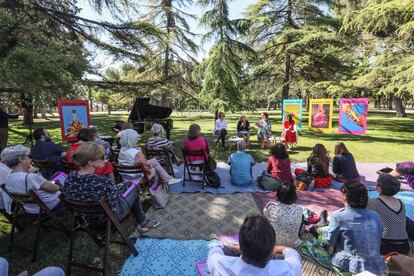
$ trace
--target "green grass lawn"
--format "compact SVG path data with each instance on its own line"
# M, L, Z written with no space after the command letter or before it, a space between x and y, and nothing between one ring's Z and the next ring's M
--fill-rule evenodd
M332 133L326 134L310 131L307 126L307 113L304 114L303 130L300 134L298 146L289 152L292 160L296 162L302 162L306 160L314 144L323 143L332 153L334 144L338 141L344 141L354 155L357 162L396 162L406 160L412 160L414 155L414 117L411 113L408 118L396 118L393 113L375 112L369 112L367 136L354 136L337 134L337 124L338 118L337 111L334 120L334 125ZM24 270L36 271L45 266L56 265L64 268L66 259L68 243L64 235L54 232L46 234L42 231L38 260L34 264L30 264L30 254L24 253L18 249L11 253L7 252L9 241L9 225L4 223L0 222L0 256L4 257L10 261L12 275ZM213 116L205 114L201 115L186 115L174 114L172 117L174 121L174 128L172 134L172 138L175 142L177 153L181 155L178 151L187 132L189 124L194 123L200 124L203 132L212 144L214 138L212 134L213 122ZM85 235L80 235L75 253L76 259L99 262L100 256L96 247ZM100 114L92 114L91 123L99 127L102 135L113 135L111 128L116 119L127 119L127 113L116 113L112 115ZM112 273L117 273L130 253L123 247L114 244L111 248ZM27 128L21 125L21 121L17 120L10 123L9 144L15 144L23 142L28 132ZM54 141L60 142L59 118L55 117L48 120L35 120L34 128L40 127L47 128L50 132ZM269 156L269 151L258 149L255 135L257 130L253 130L252 136L253 146L249 152L254 156L257 161L263 161ZM20 243L31 245L34 234L34 228L30 227L23 233L17 233L17 237ZM270 115L273 125L274 135L280 135L281 129L280 112L270 111ZM228 114L227 118L230 131L230 135L234 135L238 115ZM228 156L228 151L217 150L212 146L212 154L218 160L226 160ZM246 113L252 125L259 119L260 112ZM72 275L91 275L89 271L75 270ZM148 133L143 135L142 144L147 140Z

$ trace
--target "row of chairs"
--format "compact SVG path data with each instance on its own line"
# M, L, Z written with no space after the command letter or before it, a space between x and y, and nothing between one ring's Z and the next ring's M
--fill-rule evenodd
M5 210L0 210L11 225L9 252L11 252L15 247L32 253L31 261L35 262L38 252L41 229L48 233L52 229L62 233L69 239L69 246L66 271L67 275L70 275L72 266L74 266L99 272L106 276L108 271L109 259L109 243L125 244L134 256L138 256L138 252L124 230L124 225L128 217L121 221L118 220L103 198L98 203L82 204L71 201L65 198L63 194L59 196L61 201L70 213L72 221L71 226L64 223L63 218L64 209L56 213L46 206L36 193L30 190L28 194L13 193L7 190L5 183L0 186L6 194L12 199L12 213L8 214ZM104 249L103 255L102 266L100 267L74 260L73 253L77 232L86 232L99 248ZM31 249L16 243L15 239L16 229L19 231L26 231L18 220L26 219L36 226L36 231L34 243ZM26 212L23 206L25 204L36 204L39 208L39 214L34 215ZM103 215L105 219L98 221L86 221L83 217L84 214L91 215ZM121 241L112 241L112 235L117 232L119 233L122 239Z

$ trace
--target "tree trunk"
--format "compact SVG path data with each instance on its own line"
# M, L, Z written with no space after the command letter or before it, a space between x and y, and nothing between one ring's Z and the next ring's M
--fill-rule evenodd
M267 101L267 111L270 111L271 101L269 98Z
M389 99L388 97L387 106L388 110L392 110L393 109L392 106L393 100L391 96Z
M109 103L107 106L108 115L111 115L111 106Z
M172 15L172 0L163 0L162 5L163 5L166 18L167 39L169 40L171 31L174 26L174 19ZM166 80L167 79L169 75L170 59L170 42L168 41L166 45L164 56L163 76ZM167 106L167 92L163 90L161 94L161 106Z
M26 125L33 124L33 114L32 110L28 108L24 108L23 111L23 125Z
M39 119L38 118L38 113L39 109L38 111L39 108L36 106L34 106L33 113L33 118Z
M40 110L41 114L41 118L46 119L47 119L46 108L41 108Z
M288 53L286 49L288 47L285 47L285 51L284 72L284 82L282 92L282 100L284 99L288 99L289 97L290 81L291 61L290 53ZM294 26L292 16L292 8L293 8L292 4L292 0L288 0L286 13L287 17L286 28L290 28ZM291 42L289 38L288 39L287 43Z
M397 117L407 117L406 111L401 98L397 96L395 96L393 97L395 106L396 112Z

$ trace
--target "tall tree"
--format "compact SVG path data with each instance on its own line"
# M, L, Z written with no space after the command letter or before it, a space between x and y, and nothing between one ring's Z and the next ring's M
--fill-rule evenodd
M371 88L378 95L386 96L394 100L397 116L403 117L407 116L402 100L404 98L411 98L414 94L414 6L412 0L393 0L389 1L383 0L368 0L362 5L348 10L344 19L342 30L345 32L360 32L361 36L365 35L371 37L371 47L365 50L364 54L370 58L369 63L369 70L359 76L358 83L363 83Z
M289 98L291 83L304 80L311 83L321 81L340 79L342 74L347 68L343 53L344 45L343 40L337 36L338 22L323 10L329 8L330 0L260 0L248 8L248 15L253 24L250 33L252 43L256 46L260 57L257 63L258 67L255 71L258 77L264 77L282 79L276 93L281 95L282 99Z
M229 17L228 1L224 0L200 0L199 3L204 7L211 7L211 9L205 12L200 20L200 24L207 27L208 31L203 37L203 41L213 41L214 43L207 58L203 63L204 70L203 87L199 98L208 105L210 109L215 111L217 116L218 110L233 111L243 109L248 109L249 107L241 101L241 84L243 73L243 68L247 60L251 59L255 56L255 52L246 44L239 40L241 35L246 34L249 26L248 22L240 19L230 20Z
M190 69L195 60L193 56L197 53L198 47L194 40L195 34L191 32L187 19L195 19L195 16L185 11L193 4L193 0L151 0L146 2L148 11L145 17L145 21L155 26L166 33L166 38L158 40L154 47L151 62L140 75L146 77L154 78L169 79L161 90L161 105L168 105L167 99L177 90L185 95L192 86L183 76L186 70Z

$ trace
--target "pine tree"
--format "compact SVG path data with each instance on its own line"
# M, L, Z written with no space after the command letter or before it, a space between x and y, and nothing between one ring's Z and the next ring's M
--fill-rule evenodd
M248 22L239 19L233 20L229 19L228 1L224 0L200 0L199 3L204 7L211 6L210 10L206 11L200 20L200 24L207 27L208 31L203 37L203 41L215 41L211 49L208 56L202 65L204 73L203 86L200 96L201 101L207 104L211 110L215 111L217 116L219 110L228 111L233 111L245 109L249 109L249 107L241 101L241 82L243 74L243 65L245 65L247 60L251 59L255 56L255 52L247 45L239 40L240 35L246 34L249 26Z
M339 22L322 10L323 6L328 7L331 1L309 0L260 0L255 4L251 5L248 10L249 19L253 22L250 33L251 41L257 48L260 58L256 64L258 76L262 78L267 77L274 80L276 78L278 82L275 93L268 96L273 97L280 93L282 99L289 98L291 85L295 82L307 82L311 85L319 81L335 80L339 81L348 68L348 63L344 53L345 45L343 39L337 36L337 31Z

